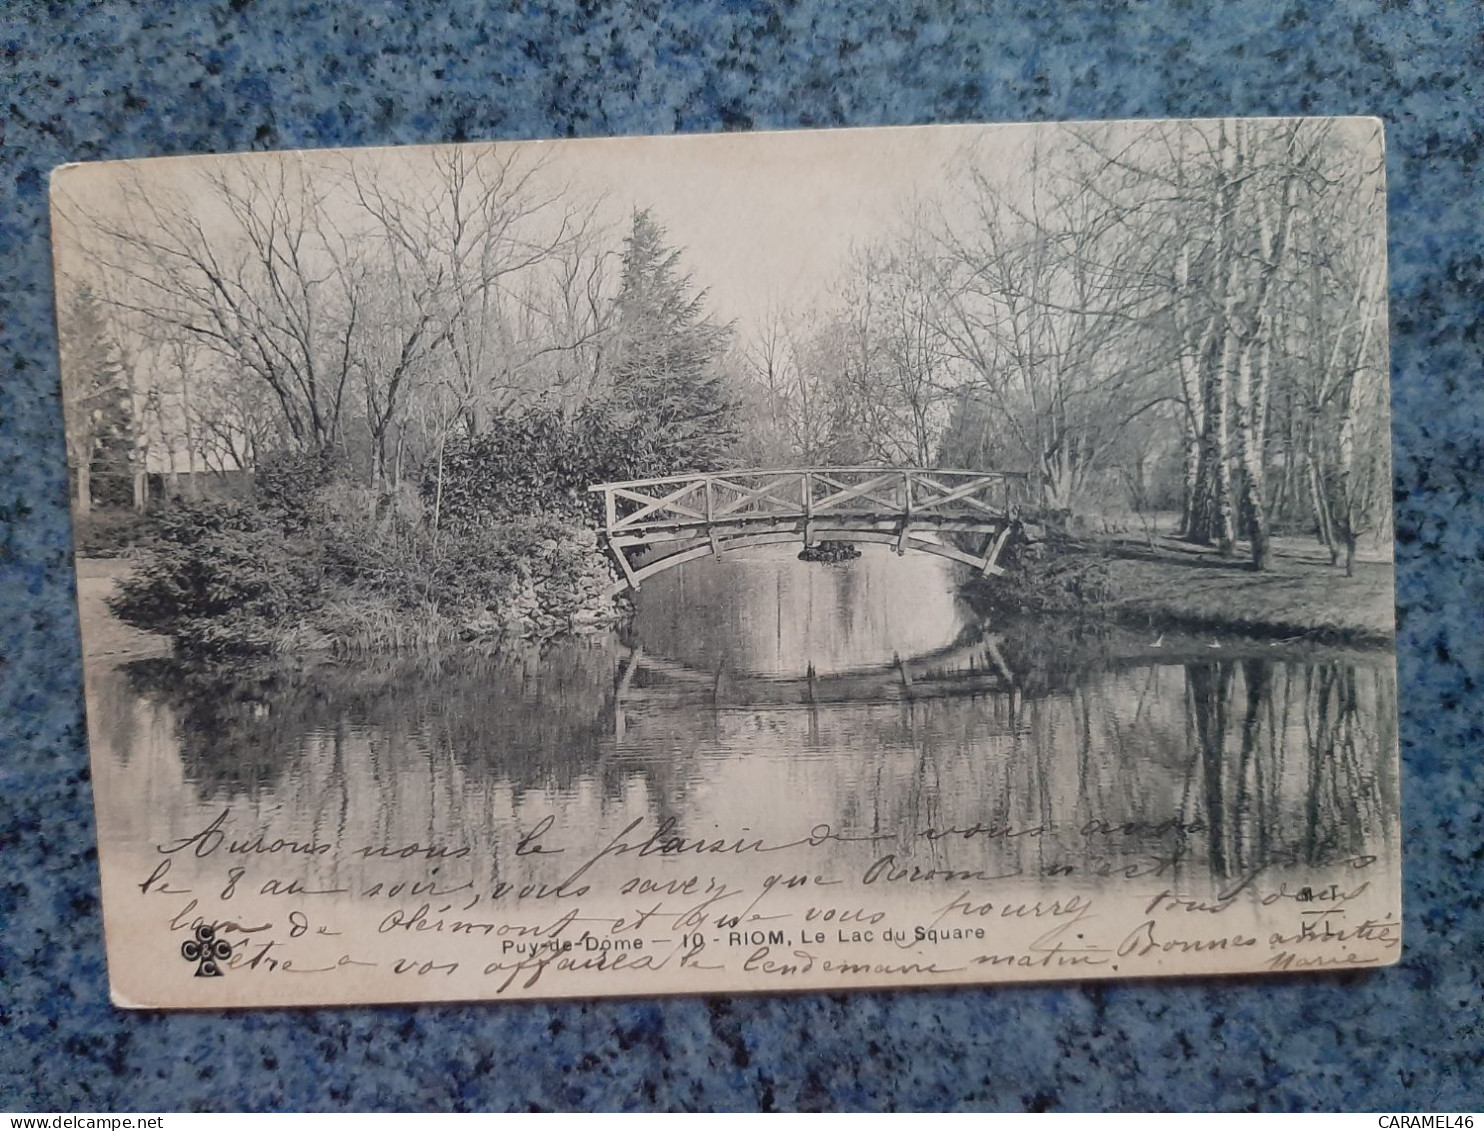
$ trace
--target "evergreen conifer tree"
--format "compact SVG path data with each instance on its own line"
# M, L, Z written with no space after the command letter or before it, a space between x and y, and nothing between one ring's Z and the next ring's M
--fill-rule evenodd
M664 229L646 210L635 213L632 231L625 241L622 278L617 299L618 348L612 372L614 403L628 428L656 462L673 472L716 468L738 436L737 403L727 387L725 373L718 363L732 335L731 325L714 323L704 312L705 291L694 289L690 276L680 271L680 250L666 246Z
M132 397L124 367L105 316L95 295L85 286L73 293L67 317L61 321L62 386L65 414L65 428L75 510L87 515L95 503L126 505L132 500L134 463Z

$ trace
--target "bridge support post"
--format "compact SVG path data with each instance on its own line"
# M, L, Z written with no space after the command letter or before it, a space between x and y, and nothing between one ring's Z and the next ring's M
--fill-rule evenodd
M903 687L910 690L913 686L914 682L912 675L905 662L904 662L899 655L894 658Z
M805 471L802 477L802 500L804 515L803 540L806 547L813 543L813 486L811 473Z
M905 472L903 478L903 517L896 547L896 553L899 557L904 556L907 548L912 520L913 506L913 478L910 472Z
M984 559L984 563L981 569L981 573L999 575L1005 571L998 565L998 558L1011 532L1013 524L1007 521L995 537Z
M630 588L636 592L640 589L640 583L633 571L622 548L615 544L611 536L608 540L609 551L616 560Z

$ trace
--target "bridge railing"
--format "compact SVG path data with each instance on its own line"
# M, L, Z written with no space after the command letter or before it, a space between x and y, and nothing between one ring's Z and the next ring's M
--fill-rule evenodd
M1023 473L942 469L850 467L840 468L749 469L682 475L594 485L589 490L603 494L606 533L611 536L643 533L650 530L740 524L752 519L824 519L856 515L928 524L955 519L1002 520L1028 499L1029 477Z

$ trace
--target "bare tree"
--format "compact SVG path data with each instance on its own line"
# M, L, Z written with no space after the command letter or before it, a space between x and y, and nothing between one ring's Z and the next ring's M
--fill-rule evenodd
M361 291L354 273L348 275L325 251L322 214L326 190L312 157L206 165L177 192L133 180L122 183L118 208L88 217L95 233L88 246L97 267L121 282L111 301L120 308L194 338L232 371L260 381L271 391L293 442L304 447L327 446L338 440L352 364L352 347Z
M358 363L376 480L383 483L388 477L388 440L416 374L426 371L440 348L449 351L458 382L466 391L464 411L477 399L475 384L481 377L508 376L521 360L512 341L499 339L499 330L508 328L508 320L502 302L515 280L559 254L581 230L581 215L560 205L561 192L535 186L540 161L520 161L513 150L462 146L434 153L432 186L379 154L372 160L352 158L346 174L354 199L371 223L369 233L380 246L374 255L374 315ZM533 333L518 334L516 341L531 341Z
M1294 294L1295 321L1303 330L1305 348L1289 377L1296 389L1291 401L1299 420L1290 430L1301 436L1301 450L1290 454L1305 463L1316 528L1335 561L1343 551L1347 573L1352 572L1358 539L1370 530L1385 530L1390 514L1390 448L1387 427L1387 357L1379 325L1385 310L1385 247L1381 213L1384 203L1378 169L1351 170L1322 182L1328 206L1302 236L1311 245L1306 272Z
M753 445L771 454L757 462L800 461L807 464L828 461L835 444L829 383L847 368L846 334L840 324L809 309L786 316L776 305L770 306L756 332L740 348L741 369L756 390L756 414L767 431L762 443Z
M579 316L582 281L597 286L590 260L572 251L591 218L537 176L542 165L509 148L455 147L424 158L358 154L290 155L211 163L170 189L138 177L126 182L119 200L76 219L92 233L87 245L96 271L120 282L109 302L149 326L142 333L192 342L208 356L197 368L229 382L254 382L270 393L286 443L307 450L337 447L363 454L368 479L379 486L396 480L408 425L408 401L421 386L457 391L458 411L467 413L542 349L569 348L555 308L534 328L532 273L567 254L568 323ZM208 430L235 460L247 450L228 425L216 421ZM524 312L525 324L510 324L510 312ZM254 423L257 440L270 434ZM589 314L600 301L594 289Z
M857 251L837 292L825 326L814 342L815 363L825 365L824 384L831 401L838 446L844 446L852 460L931 467L936 460L956 381L953 357L939 327L943 288L937 263L918 223L912 224L906 234Z
M940 226L949 301L943 305L939 324L951 350L973 374L961 402L982 404L981 424L994 429L1001 462L1026 460L1039 476L1046 505L1068 509L1091 475L1110 466L1110 456L1125 427L1169 399L1138 336L1150 302L1148 282L1139 260L1140 248L1127 223L1128 202L1115 206L1091 185L1110 174L1107 162L1069 150L1070 167L1057 166L1035 146L1018 172L1015 190L981 167L968 169L969 222Z
M1338 395L1309 389L1318 374L1331 372L1335 358L1324 313L1353 292L1376 254L1365 233L1380 230L1374 214L1356 221L1349 200L1377 191L1379 170L1356 165L1354 139L1337 138L1329 121L1227 121L1179 126L1156 124L1136 131L1132 140L1115 147L1107 128L1078 130L1083 145L1121 175L1124 213L1144 249L1143 270L1158 295L1149 305L1150 357L1168 356L1178 379L1185 466L1183 530L1187 537L1233 552L1239 536L1249 540L1254 568L1267 567L1273 507L1290 507L1301 471L1309 483L1318 528L1327 540L1335 533L1315 444L1343 434L1341 418L1327 419L1314 405ZM1381 296L1367 289L1369 318ZM1277 466L1277 489L1269 489L1269 471Z

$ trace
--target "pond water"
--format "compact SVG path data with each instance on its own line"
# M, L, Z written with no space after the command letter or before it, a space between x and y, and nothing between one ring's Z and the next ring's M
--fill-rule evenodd
M457 843L476 849L462 867L481 885L511 877L518 838L544 821L600 844L634 827L688 837L745 835L793 840L825 829L809 865L869 884L872 863L891 855L897 864L1097 890L1119 877L1153 876L1196 892L1236 892L1255 877L1389 860L1388 885L1396 885L1395 674L1389 653L1317 648L1294 651L1247 639L1079 629L1055 623L984 624L959 597L957 566L870 546L855 563L806 565L779 547L690 564L646 582L635 621L624 631L510 654L310 661L235 672L189 670L166 658L88 664L88 689L104 845L118 886L148 874L158 846L191 836L228 808L235 827L271 829L274 836L347 845ZM279 862L315 872L315 883L354 893L372 883L375 861L340 853L332 860ZM558 876L557 861L527 858L519 868Z

